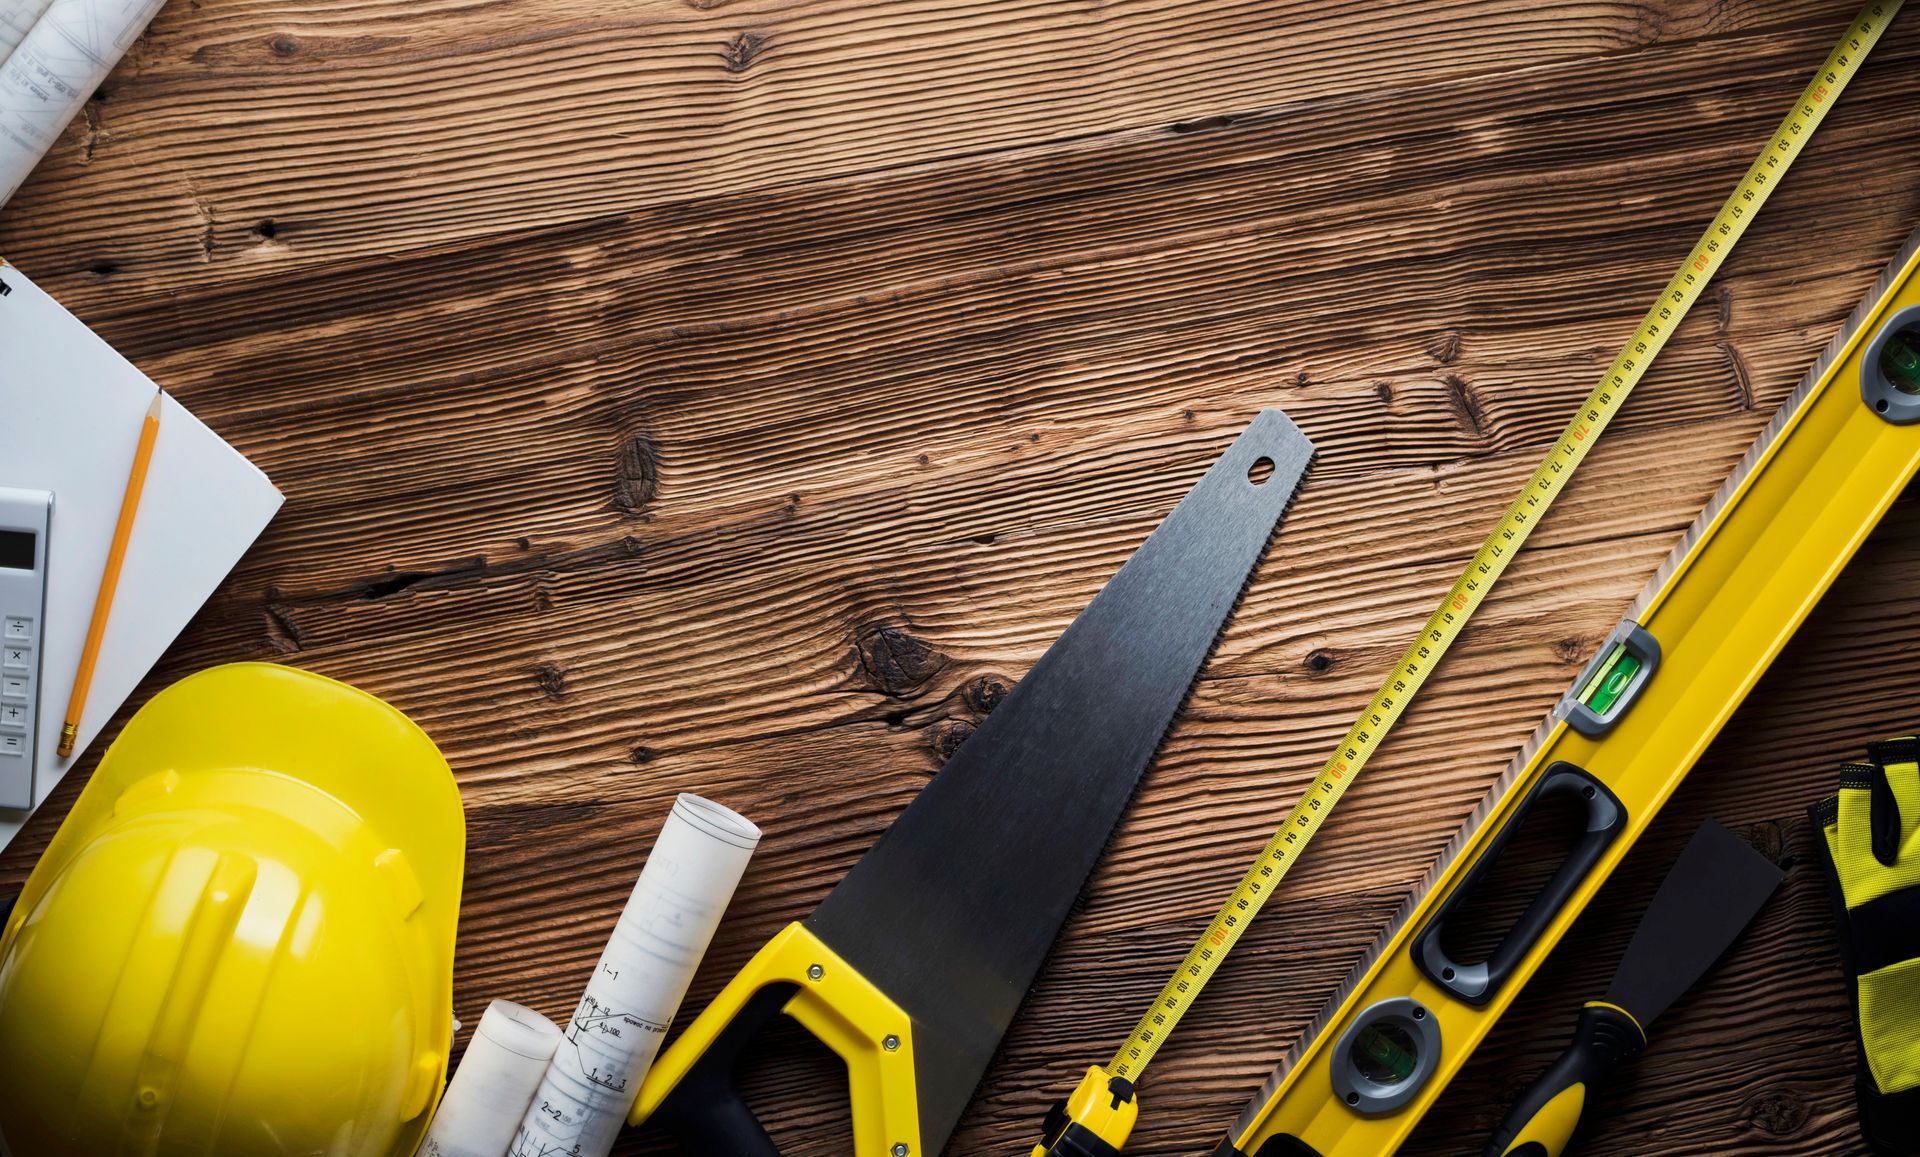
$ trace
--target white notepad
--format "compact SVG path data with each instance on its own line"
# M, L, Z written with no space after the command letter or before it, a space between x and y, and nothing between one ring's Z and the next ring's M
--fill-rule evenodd
M54 494L49 544L34 799L41 803L246 551L281 505L282 496L258 469L169 396L72 759L59 760L54 752L143 419L157 386L11 265L0 267L0 485L45 490ZM0 848L9 843L30 813L0 809Z

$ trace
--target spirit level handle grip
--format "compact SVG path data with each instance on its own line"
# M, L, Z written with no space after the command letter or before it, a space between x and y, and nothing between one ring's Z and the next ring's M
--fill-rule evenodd
M1610 789L1583 770L1565 761L1554 763L1496 834L1487 849L1416 939L1416 959L1429 978L1460 1000L1476 1006L1489 1002L1557 917L1626 824L1626 812ZM1451 959L1443 944L1446 921L1468 901L1496 867L1503 850L1540 800L1556 796L1570 796L1581 801L1585 810L1584 830L1554 873L1484 962L1464 963Z
M1620 1064L1637 1054L1646 1041L1638 1023L1621 1008L1602 1002L1590 1002L1583 1008L1573 1040L1566 1051L1522 1093L1483 1152L1485 1157L1559 1157L1564 1153L1595 1093Z

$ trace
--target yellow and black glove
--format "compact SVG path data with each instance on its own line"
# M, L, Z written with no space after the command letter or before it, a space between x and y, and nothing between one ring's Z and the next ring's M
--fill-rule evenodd
M1865 1137L1885 1154L1920 1155L1920 742L1911 736L1872 745L1869 763L1843 767L1840 791L1811 808L1835 902L1840 944L1853 999L1858 1060L1856 1087Z

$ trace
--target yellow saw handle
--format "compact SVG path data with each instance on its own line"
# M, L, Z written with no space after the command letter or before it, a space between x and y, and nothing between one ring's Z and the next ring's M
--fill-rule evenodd
M646 1075L627 1121L633 1126L655 1117L674 1132L689 1152L744 1157L778 1157L778 1151L734 1086L733 1071L744 1050L777 1013L791 1017L842 1058L847 1067L856 1157L922 1157L911 1019L900 1007L800 923L792 923L767 943L663 1054Z

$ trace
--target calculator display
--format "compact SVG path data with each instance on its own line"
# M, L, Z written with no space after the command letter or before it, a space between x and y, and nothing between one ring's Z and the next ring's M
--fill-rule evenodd
M30 571L34 568L36 549L36 535L32 532L8 530L0 530L0 568Z

